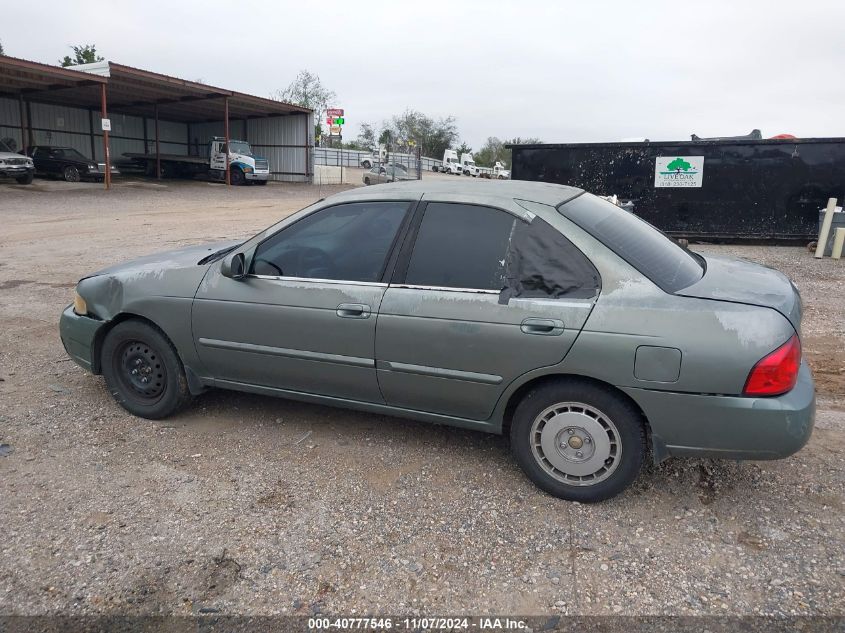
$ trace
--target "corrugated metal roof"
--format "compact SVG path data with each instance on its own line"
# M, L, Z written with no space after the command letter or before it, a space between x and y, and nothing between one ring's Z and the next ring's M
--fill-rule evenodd
M0 96L17 97L22 94L29 101L95 109L100 109L101 84L107 85L108 112L151 116L157 105L160 119L184 122L196 122L220 120L223 115L223 100L228 97L230 119L281 116L292 114L310 114L311 110L296 105L191 81L107 61L77 66L72 69L58 67L0 55Z

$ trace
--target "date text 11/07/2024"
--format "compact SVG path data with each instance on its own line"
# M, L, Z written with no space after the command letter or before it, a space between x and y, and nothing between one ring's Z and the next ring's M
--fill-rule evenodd
M416 631L420 630L429 631L444 630L448 631L461 630L514 631L524 630L528 627L526 622L520 619L496 617L479 617L475 618L459 617L416 617L388 618L345 617L331 618L308 618L308 628L313 631L324 630L346 631L351 630L407 630Z

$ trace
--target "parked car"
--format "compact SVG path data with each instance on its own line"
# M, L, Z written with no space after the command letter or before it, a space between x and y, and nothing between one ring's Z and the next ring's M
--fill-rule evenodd
M105 163L98 163L88 158L75 149L68 147L44 146L33 146L28 152L34 162L36 174L40 175L61 177L68 182L79 182L83 180L102 181L105 174ZM111 171L112 175L119 173L113 165Z
M515 460L540 488L565 500L596 501L616 495L635 479L647 454L659 462L671 456L774 460L794 453L808 441L814 423L814 383L800 348L801 299L786 275L742 260L698 255L683 248L637 217L602 199L572 187L526 181L460 181L413 181L347 191L317 202L243 242L191 247L116 265L83 278L59 325L66 352L81 366L104 377L108 390L129 413L154 420L172 415L205 389L216 387L296 399L510 435Z
M31 184L35 170L32 159L14 152L0 139L0 177L7 177L14 178L18 184Z
M380 166L376 166L365 172L362 178L363 183L366 185L392 182L397 181L413 180L413 178L404 166L399 164L394 165Z

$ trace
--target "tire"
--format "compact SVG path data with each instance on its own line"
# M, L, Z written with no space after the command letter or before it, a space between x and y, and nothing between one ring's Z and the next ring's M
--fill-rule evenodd
M106 384L114 399L125 409L134 415L149 419L160 419L172 415L188 403L191 399L183 366L173 346L160 330L144 322L136 320L127 320L116 325L105 337L101 354L101 365Z
M264 186L267 185L268 181L266 180L254 180L256 181L251 181L255 184L260 186Z
M372 163L368 160L364 160L363 162L362 160L361 166L366 169L370 169L372 167Z
M370 185L371 183L369 177L365 177L364 180L364 184L366 185Z
M243 173L240 169L234 168L236 169L230 169L230 184L233 186L239 186L244 185L246 181L245 177Z
M72 165L69 165L64 168L62 173L63 177L66 182L80 182L81 178L78 168Z
M33 183L34 174L30 173L23 176L16 178L16 183L27 185Z
M522 470L542 490L561 499L583 502L597 502L616 496L635 480L641 468L646 452L646 437L644 419L636 407L609 388L585 381L564 380L539 386L524 397L515 410L510 431L511 449Z

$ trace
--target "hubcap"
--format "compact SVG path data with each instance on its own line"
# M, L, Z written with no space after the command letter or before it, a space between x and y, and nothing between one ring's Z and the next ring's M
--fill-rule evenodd
M166 381L166 370L162 361L156 350L144 342L138 341L130 341L123 345L116 356L119 366L118 373L124 386L138 398L148 401L158 400L164 392Z
M586 486L593 485L609 477L617 468L621 458L622 448L619 431L610 418L597 409L583 403L565 402L550 406L539 414L532 425L531 434L531 448L537 463L552 477L569 485Z

